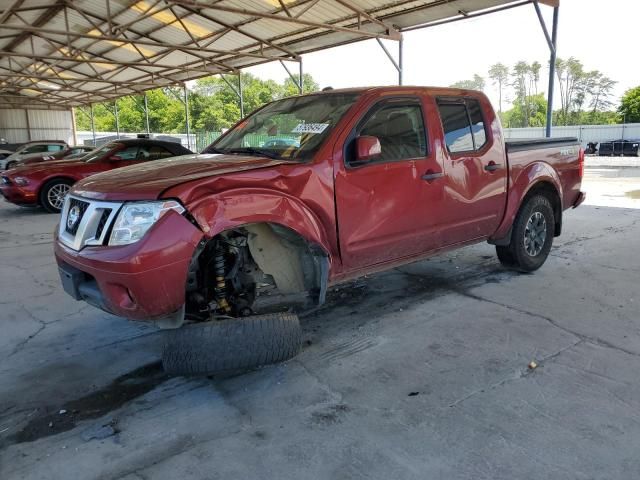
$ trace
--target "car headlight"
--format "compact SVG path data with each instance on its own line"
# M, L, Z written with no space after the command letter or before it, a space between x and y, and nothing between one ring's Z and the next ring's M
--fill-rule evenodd
M29 180L27 178L23 177L15 177L13 180L16 185L21 186L25 186L29 184Z
M125 203L118 215L115 221L109 241L109 245L124 245L133 243L139 241L150 228L165 214L172 210L180 214L185 211L184 207L174 200L166 201L138 202Z

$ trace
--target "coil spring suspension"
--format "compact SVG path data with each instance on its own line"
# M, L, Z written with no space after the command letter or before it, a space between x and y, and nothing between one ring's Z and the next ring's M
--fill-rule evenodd
M214 262L215 284L214 292L216 301L219 309L226 313L230 313L231 309L226 296L225 263L224 248L219 242L215 248Z

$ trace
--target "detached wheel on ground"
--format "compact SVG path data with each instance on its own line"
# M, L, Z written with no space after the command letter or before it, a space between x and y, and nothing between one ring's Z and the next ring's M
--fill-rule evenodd
M496 246L496 252L501 263L506 266L524 272L535 271L543 265L547 258L552 246L555 229L555 221L553 208L549 199L543 195L532 195L522 205L516 217L512 231L511 243L506 246Z
M237 372L286 360L298 354L301 348L302 334L297 315L281 313L224 320L217 320L186 325L179 329L166 331L162 359L163 367L167 373L177 375L207 375Z
M45 210L50 213L59 213L63 206L65 197L71 187L72 183L70 180L64 179L53 179L46 183L41 189L39 197L40 203Z

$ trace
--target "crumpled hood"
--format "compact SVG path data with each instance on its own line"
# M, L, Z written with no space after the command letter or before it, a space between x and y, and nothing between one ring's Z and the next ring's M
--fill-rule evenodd
M193 154L152 161L137 165L120 168L94 175L77 183L73 189L73 193L90 198L102 200L138 200L157 199L160 194L167 189L179 184L203 178L292 163L291 161L249 156L216 154Z

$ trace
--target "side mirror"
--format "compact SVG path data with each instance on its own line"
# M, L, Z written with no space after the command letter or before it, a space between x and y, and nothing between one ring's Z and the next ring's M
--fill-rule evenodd
M116 162L124 160L121 157L117 155L112 155L108 157L108 161Z
M380 141L377 137L365 135L356 138L356 162L367 162L382 154Z

